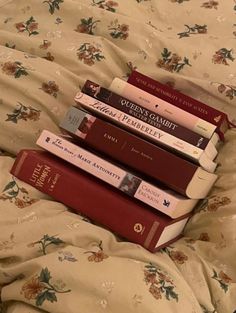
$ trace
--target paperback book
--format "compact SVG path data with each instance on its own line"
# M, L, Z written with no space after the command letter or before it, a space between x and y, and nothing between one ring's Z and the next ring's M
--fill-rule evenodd
M155 158L156 162L154 167L150 171L149 164L145 168L145 164L143 164L143 171L148 175L160 181L170 188L190 198L197 199L205 198L218 176L205 170L196 164L160 147L155 146ZM83 93L81 93L76 96L76 102L89 111L113 121L120 125L122 121L129 124L129 118L126 114L119 111L114 108L110 109L109 106ZM146 146L147 151L147 155L153 155L153 151L152 146ZM136 127L140 128L140 124L137 122ZM137 154L139 150L139 147L137 147ZM158 132L156 132L156 136L158 136Z
M109 88L112 91L128 99L165 117L207 138L210 139L215 132L217 126L209 122L170 103L162 99L158 98L150 93L131 84L119 78L114 78Z
M60 136L46 130L44 130L39 137L37 141L37 145L53 154L70 163L103 181L134 198L139 200L151 206L160 211L167 213L167 215L171 215L172 211L168 209L170 202L175 200L171 193L161 193L161 189L157 188L154 184L148 182L141 177L136 175L122 167L83 148L79 144L75 144L65 139ZM189 210L194 201L188 200L186 204ZM183 213L183 208L179 208L179 213Z
M61 121L60 126L63 131L72 136L77 140L79 145L84 144L99 152L104 154L114 160L122 163L122 164L139 172L142 171L144 163L149 164L150 173L155 165L152 163L152 156L147 154L145 144L150 144L119 127L94 116L83 110L72 106L68 110L65 116ZM173 218L176 218L192 211L198 200L184 197L172 190L166 188L155 180L155 182L147 182L141 174L135 176L126 170L126 174L124 175L123 182L117 184L117 188L121 189L125 192L129 191L129 194L156 209L164 213ZM156 150L154 144L152 149Z
M163 117L123 97L91 81L87 80L82 88L82 92L99 100L133 117L132 121L135 123L138 119L143 126L154 131L158 129L160 136L153 138L152 133L141 133L140 135L146 137L156 143L167 148L175 151L187 157L201 165L205 169L211 172L215 171L217 164L213 162L218 152L213 143L208 139L186 128ZM132 127L132 123L130 123L130 127Z
M227 114L212 107L195 99L180 92L158 81L135 70L130 75L127 82L163 100L173 104L178 107L190 113L195 115L200 118L205 120L212 124L216 125L216 130L221 140L224 140L224 135L226 131L230 128L230 123L228 119Z

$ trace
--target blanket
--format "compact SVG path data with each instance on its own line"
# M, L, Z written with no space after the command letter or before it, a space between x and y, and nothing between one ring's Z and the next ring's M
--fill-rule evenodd
M194 98L227 113L232 124L236 121L236 50L236 5L235 1L175 0L0 0L0 227L0 313L28 313L39 312L62 313L94 312L125 313L139 312L146 313L162 312L211 313L232 313L236 311L236 219L236 134L233 128L227 131L225 141L221 146L217 160L218 180L207 198L200 202L185 229L184 237L156 253L151 253L140 246L124 240L82 215L76 214L69 208L12 176L9 172L17 152L24 148L37 148L35 142L43 128L59 134L58 125L70 105L74 104L74 97L87 78L108 88L114 77L127 79L133 68Z

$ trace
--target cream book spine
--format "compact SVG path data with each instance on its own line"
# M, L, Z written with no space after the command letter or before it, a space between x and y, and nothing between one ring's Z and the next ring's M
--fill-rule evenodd
M214 172L217 166L217 163L210 159L205 152L200 148L184 141L153 126L119 110L86 94L82 92L78 92L74 98L77 103L85 108L94 112L111 120L117 124L122 126L145 138L150 140L155 143L165 146L178 151L180 153L188 157L192 160L197 163L201 166L206 170L212 173Z
M190 129L203 136L210 139L216 130L217 126L210 123L190 113L171 104L166 101L159 98L121 79L116 77L113 80L109 88L112 91L151 110L189 129Z

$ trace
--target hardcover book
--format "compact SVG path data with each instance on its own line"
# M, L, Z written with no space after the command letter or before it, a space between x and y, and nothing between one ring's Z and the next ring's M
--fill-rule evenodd
M112 91L128 99L165 117L205 137L210 139L216 130L217 126L202 119L193 114L186 111L162 99L158 98L150 93L131 84L123 80L118 78L114 78L109 88Z
M143 162L149 162L151 172L153 169L153 161L146 159L145 141L116 126L92 115L76 107L70 107L60 124L61 129L75 138L79 144L83 143L97 151L105 154L111 158L137 171L142 171L143 166ZM184 197L179 194L165 188L155 180L155 182L151 183L144 180L143 175L135 176L127 171L124 179L124 183L117 185L117 189L122 187L122 191L131 190L133 191L128 193L135 198L166 214L172 218L176 218L192 211L198 200ZM133 152L139 148L140 153Z
M156 127L162 136L153 138L151 134L141 133L146 137L154 141L155 143L184 155L201 165L205 169L211 172L215 171L217 164L213 161L218 152L212 142L208 139L186 128L163 117L121 96L91 81L87 80L82 89L83 92L129 115L133 117L135 122L137 117L141 124L155 131Z
M217 178L217 175L206 171L199 166L187 160L164 149L155 145L156 148L154 153L152 145L146 145L146 158L153 160L153 166L150 171L150 163L148 162L142 164L143 172L152 177L159 180L170 188L190 198L197 199L205 198ZM111 108L107 105L85 94L81 93L76 97L77 102L83 107L91 112L105 117L120 124L120 122L130 123L129 117L125 114L113 108ZM138 146L131 151L135 153L140 153L140 148ZM136 127L140 128L140 124L137 122ZM158 130L155 135L158 136Z
M185 215L178 219L172 219L164 214L155 210L118 192L108 185L88 174L45 151L27 150L21 150L18 154L11 170L11 174L41 191L47 194L56 200L62 202L76 212L82 213L91 219L130 241L141 245L152 252L156 251L181 237L185 226L190 215Z
M137 71L133 71L129 77L127 82L161 99L173 104L178 107L188 112L217 126L216 131L221 139L224 140L224 133L229 129L230 125L227 115L224 113L193 98L173 89L173 88L163 84L158 81L151 78Z
M37 143L40 147L50 152L64 160L70 163L103 181L113 186L123 192L161 211L165 211L170 214L171 213L166 206L171 200L171 194L165 198L161 193L161 190L156 187L152 184L122 167L89 151L77 144L72 143L65 139L48 131L44 130L38 138ZM178 213L183 212L183 208L180 208Z

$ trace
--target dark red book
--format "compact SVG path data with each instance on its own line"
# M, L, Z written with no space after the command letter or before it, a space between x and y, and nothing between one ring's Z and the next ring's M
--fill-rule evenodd
M217 126L216 131L221 139L224 140L224 134L230 127L230 123L226 114L210 106L195 99L180 92L175 90L169 86L163 84L156 80L137 71L133 71L129 77L127 82L149 93L178 107L186 111L195 115L200 118L205 120Z
M217 176L204 170L195 164L157 146L117 126L78 108L73 106L68 110L66 115L60 124L60 127L69 132L94 149L139 172L160 182L184 196L193 199L200 199L205 198L216 180Z
M217 178L215 174L208 172L198 165L156 145L144 140L142 141L138 140L137 137L132 137L132 140L126 142L121 153L120 159L127 163L124 158L128 158L132 168L132 157L137 162L139 158L139 170L151 177L161 182L170 188L183 195L193 199L202 199L207 195ZM107 120L116 121L120 126L122 117L120 111L86 94L80 92L75 98L78 106L82 107L91 113L96 116L104 116Z
M147 206L116 191L108 185L89 175L72 165L45 151L30 150L24 149L19 152L11 170L12 175L54 198L54 199L63 203L75 211L85 215L94 221L106 227L118 235L123 237L130 241L141 245L152 252L156 251L181 237L184 228L190 215L188 214L177 219L173 219Z

